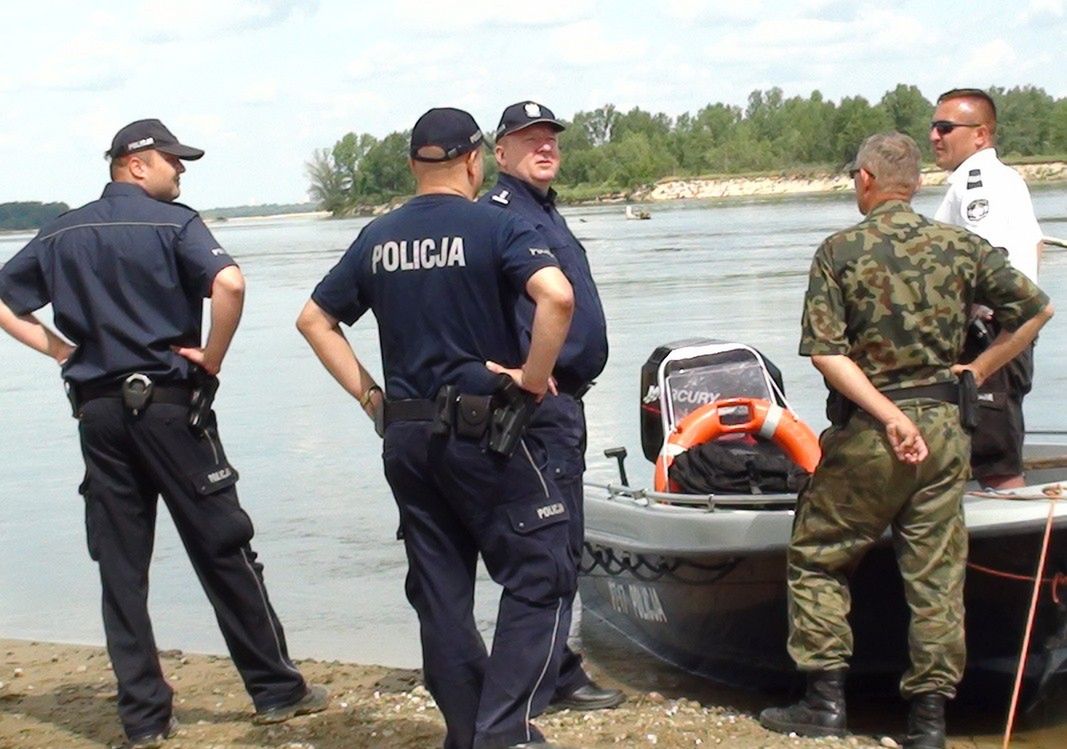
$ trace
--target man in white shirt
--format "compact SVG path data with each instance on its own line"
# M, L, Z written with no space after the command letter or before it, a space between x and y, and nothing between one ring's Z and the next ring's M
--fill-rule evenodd
M1006 251L1012 265L1036 283L1042 250L1042 235L1036 219L1027 185L1016 171L999 161L996 151L996 106L988 94L978 89L954 89L940 95L931 125L930 138L936 164L951 172L947 192L935 216L937 220L964 227ZM1003 489L1023 486L1022 444L1025 431L1022 412L1023 397L1031 388L1033 369L1033 350L1032 346L987 381L981 390L979 425L972 437L972 472L984 486ZM986 307L973 311L977 322L969 329L964 361L972 360L1001 330Z

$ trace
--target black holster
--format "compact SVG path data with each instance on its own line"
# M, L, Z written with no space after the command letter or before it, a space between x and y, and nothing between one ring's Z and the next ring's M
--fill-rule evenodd
M979 415L978 388L973 373L969 370L964 370L959 377L958 406L961 426L969 432L973 432L978 424Z
M522 389L507 375L500 375L500 382L493 398L495 406L490 424L488 447L490 451L503 456L511 456L531 419L537 404L533 395Z
M219 381L217 377L208 374L197 367L192 373L193 388L188 416L188 425L196 431L203 431L209 426L211 410L219 385Z

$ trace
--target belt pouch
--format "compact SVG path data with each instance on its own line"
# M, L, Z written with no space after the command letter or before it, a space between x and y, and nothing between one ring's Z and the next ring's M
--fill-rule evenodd
M490 419L492 398L488 396L460 395L456 403L456 410L455 432L457 436L469 438L480 438L487 431Z
M457 396L457 389L455 385L445 385L439 389L435 403L435 413L431 429L431 433L436 436L446 436L451 433L455 420L455 407Z

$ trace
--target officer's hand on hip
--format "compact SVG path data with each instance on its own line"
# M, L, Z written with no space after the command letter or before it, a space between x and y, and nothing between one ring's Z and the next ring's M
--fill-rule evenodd
M507 374L520 388L536 395L538 401L542 400L546 392L554 395L558 394L556 382L553 377L549 377L546 387L539 389L531 386L529 382L525 381L525 374L523 369L519 368L507 368L495 362L487 361L486 364L487 369L496 374Z
M198 366L211 376L217 376L221 368L221 362L210 361L204 354L204 349L197 347L179 347L175 346L171 349L176 353Z
M973 374L976 386L980 386L984 383L988 376L983 370L975 366L975 362L967 364L959 364L953 365L949 370L958 377L965 371L969 371Z

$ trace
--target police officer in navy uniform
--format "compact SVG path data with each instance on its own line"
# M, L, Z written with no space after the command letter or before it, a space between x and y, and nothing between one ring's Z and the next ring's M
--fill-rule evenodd
M173 732L172 689L163 677L147 607L148 580L158 496L162 495L199 578L211 602L232 657L256 706L255 722L277 722L326 707L326 690L308 686L289 658L282 627L268 599L259 562L249 544L254 528L236 498L237 474L222 450L210 404L218 372L241 315L244 287L243 275L193 210L177 203L184 160L200 159L204 151L181 144L158 119L133 121L117 133L108 152L112 180L99 199L57 218L0 269L0 327L26 345L58 361L77 415L86 470L83 487L89 553L99 566L103 593L103 617L109 655L118 683L118 709L130 747L156 747ZM56 326L71 345L31 314L51 303ZM211 298L211 325L206 344L201 348L202 299Z
M546 709L554 687L566 626L565 609L575 590L576 574L568 549L569 508L542 473L544 454L521 436L521 414L546 391L557 356L566 336L573 306L572 289L542 238L523 220L472 202L483 179L482 133L469 113L444 107L425 112L412 129L409 163L417 182L416 196L398 209L371 222L313 292L297 324L326 368L384 430L384 470L398 506L409 564L405 593L419 616L425 683L446 718L446 749L484 749L545 743L529 719ZM377 319L384 371L384 393L358 361L338 325L355 323L370 309ZM503 587L490 655L472 616L476 559L480 553L491 577ZM514 324L513 307L526 294L536 309L526 358Z
M585 467L586 425L582 397L605 366L608 353L605 316L584 248L554 205L556 194L551 186L560 168L561 159L557 137L565 128L550 109L530 100L510 105L503 111L496 133L495 155L500 172L497 184L480 198L481 202L524 217L542 234L574 289L575 311L569 333L554 370L558 394L547 396L530 424L531 433L547 449L549 473L566 501L573 516L570 526L573 560L576 567L581 558L584 538L583 475ZM620 690L603 688L594 683L583 670L580 656L565 644L552 708L590 710L616 707L626 699ZM518 322L524 345L529 343L533 309L528 299L519 299Z

